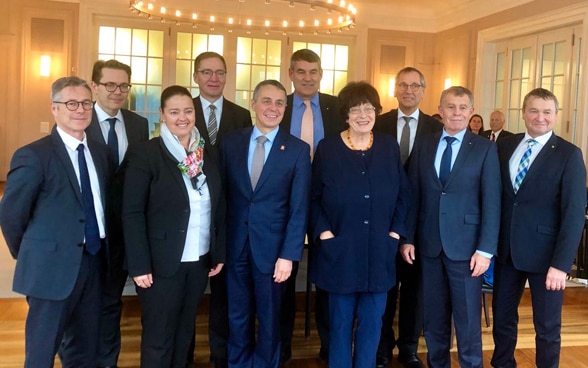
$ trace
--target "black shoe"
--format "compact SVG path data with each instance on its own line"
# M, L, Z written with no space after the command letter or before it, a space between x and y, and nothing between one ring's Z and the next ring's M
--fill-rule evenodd
M387 367L390 361L390 359L389 355L382 353L378 352L376 358L376 367L379 368L383 368Z
M320 350L319 351L319 359L324 362L327 363L328 363L329 359L329 348L327 347L321 346Z
M417 353L412 353L414 354L400 355L398 357L398 361L406 368L425 368L424 364L416 354Z

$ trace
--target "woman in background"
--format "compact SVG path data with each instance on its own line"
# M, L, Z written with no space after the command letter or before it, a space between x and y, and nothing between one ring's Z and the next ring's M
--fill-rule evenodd
M475 114L473 115L472 115L469 121L468 128L472 133L480 135L484 130L483 119L480 115L476 114Z

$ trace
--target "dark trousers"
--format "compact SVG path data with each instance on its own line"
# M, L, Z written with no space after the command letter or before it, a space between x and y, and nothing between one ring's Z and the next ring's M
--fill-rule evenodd
M58 351L63 368L96 368L95 356L98 340L98 330L100 311L100 297L102 270L102 254L92 255L84 252L78 274L77 280L71 293L66 299L58 301L27 297L29 308L25 329L25 368L36 368L53 367L55 355Z
M211 358L218 362L223 362L227 360L227 343L229 336L228 307L228 302L226 280L226 268L223 268L219 274L210 279L210 285L211 293L210 298L209 331L209 342Z
M443 252L438 256L433 258L422 256L423 290L428 299L424 306L424 329L428 352L427 357L428 368L450 368L451 321L453 316L457 340L458 360L461 368L482 368L481 311L481 295L482 277L471 277L470 261L451 261Z
M491 362L493 367L508 368L513 368L517 366L514 356L517 340L519 314L518 309L527 279L530 286L533 315L533 319L536 335L536 367L541 368L554 368L559 367L561 340L561 317L563 302L563 290L557 291L547 290L545 286L546 273L529 273L518 270L509 262L502 264L496 261L495 266L493 300L492 304L494 321L493 322L493 335L495 347Z
M421 263L418 257L412 265L405 262L402 258L399 253L396 258L397 281L397 285L390 289L387 296L386 308L382 320L382 327L380 341L378 349L379 353L391 357L393 348L397 345L400 356L413 354L417 353L418 345L418 341L423 328L423 301L422 280ZM396 311L398 297L400 294L399 307L398 332L398 339L395 339L395 335L392 327L394 322Z
M185 368L187 355L190 343L194 333L197 308L208 281L208 273L210 269L210 257L207 253L196 262L182 262L177 273L170 277L153 276L153 285L147 289L136 287L142 310L141 368Z

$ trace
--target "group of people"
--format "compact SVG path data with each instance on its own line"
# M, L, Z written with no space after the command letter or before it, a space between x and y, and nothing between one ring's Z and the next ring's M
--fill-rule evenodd
M279 81L265 80L256 85L251 102L255 125L249 112L222 97L228 68L222 55L212 52L201 53L194 61L194 79L201 93L195 99L184 86L165 87L161 95L159 137L148 140L147 120L123 108L130 89L131 68L115 60L95 62L90 85L78 77L62 77L52 84L51 108L56 124L49 136L20 148L14 153L0 210L0 225L16 264L13 290L28 296L25 367L51 367L56 353L65 367L116 367L120 346L121 295L128 275L134 280L142 311L141 367L187 367L193 358L196 310L209 280L211 288L209 330L211 359L216 367L276 368L291 359L295 310L295 280L306 236L309 248L309 276L316 286L315 320L321 343L319 357L334 368L368 368L388 366L396 347L400 364L409 368L425 367L417 355L418 339L424 330L429 368L450 368L451 324L455 325L460 366L482 368L481 315L481 280L496 255L493 304L495 349L491 364L495 367L516 367L517 310L527 279L531 288L539 367L558 367L563 289L583 230L586 196L586 172L580 149L553 134L558 112L557 98L546 89L536 88L525 97L521 111L528 131L516 135L503 130L505 117L499 110L491 114L491 129L484 139L468 129L474 110L472 93L465 87L451 87L442 92L439 104L441 123L418 109L426 89L425 78L417 68L405 67L397 73L395 91L398 108L383 114L377 90L367 82L350 82L335 97L319 92L322 70L319 55L305 48L292 54L288 72L295 91L289 95ZM391 327L399 304L398 337Z

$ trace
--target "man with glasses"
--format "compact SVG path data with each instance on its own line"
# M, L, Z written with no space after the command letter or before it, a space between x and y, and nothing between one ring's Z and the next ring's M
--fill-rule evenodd
M128 146L149 139L148 120L124 108L131 88L130 80L131 76L131 67L116 60L103 61L99 60L93 66L91 86L96 100L92 114L92 121L86 132L89 138L107 144L113 154L114 164L117 170L112 184L110 202L106 218L108 222L110 251L109 255L110 271L105 280L103 287L100 338L97 355L97 367L116 367L121 347L121 338L120 325L122 306L121 298L128 274L124 266L124 260L125 256L120 209L122 202L122 182L124 174L123 168L119 166L123 161Z
M0 209L0 225L11 254L17 260L14 277L13 290L26 296L29 308L25 328L25 367L52 367L58 350L63 367L96 368L95 354L98 342L101 298L101 285L106 247L105 201L108 181L112 172L112 161L107 146L86 137L85 130L90 123L92 114L91 89L85 81L77 77L63 77L52 83L51 98L51 109L56 125L48 136L18 149L13 156Z
M252 126L251 115L249 111L224 98L223 92L226 81L227 68L225 58L216 52L205 52L198 55L194 61L194 81L199 87L200 95L194 98L196 117L196 125L207 144L217 147L224 134L234 130ZM210 302L209 325L209 343L211 354L211 359L214 363L216 368L227 368L227 343L229 331L228 322L228 307L225 269L210 280L211 295ZM194 358L194 339L188 354L188 362L192 362Z
M376 362L377 367L383 367L387 366L392 357L392 352L395 346L399 349L398 359L406 368L422 368L423 364L417 356L418 340L423 327L423 303L421 265L417 258L411 266L403 260L399 253L396 258L397 284L388 293L387 304L382 320L382 327ZM401 156L406 170L408 170L412 149L416 141L426 135L443 130L443 124L419 110L419 105L425 93L425 79L423 75L418 69L411 67L405 67L396 74L395 96L398 102L398 109L394 109L377 117L374 130L390 134L396 137L401 149ZM400 297L398 331L398 338L396 339L392 328L400 288Z

